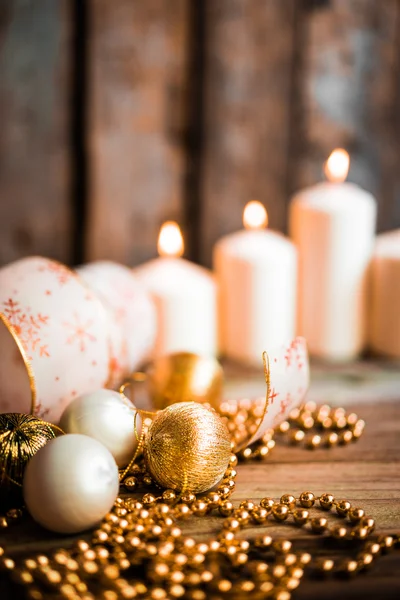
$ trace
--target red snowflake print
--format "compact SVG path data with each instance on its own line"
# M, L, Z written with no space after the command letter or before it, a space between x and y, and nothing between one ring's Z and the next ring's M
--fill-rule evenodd
M286 351L284 358L286 362L286 367L291 367L295 362L297 367L300 371L303 368L304 364L302 361L301 348L301 341L298 339L294 339L289 346Z
M273 404L275 399L275 398L280 394L275 391L275 388L271 388L270 391L268 398L270 402L270 404Z
M288 393L285 399L281 400L280 405L280 410L279 415L284 415L289 407L290 407L292 401L290 392Z
M47 261L45 265L40 266L38 269L39 272L49 272L53 273L57 275L58 282L63 285L69 281L73 277L73 273L66 267L62 264L51 261Z
M48 345L43 343L41 332L42 328L48 325L49 317L40 313L32 315L29 309L23 309L18 301L9 298L6 302L3 302L3 312L13 327L19 338L29 359L32 360L32 355L36 353L41 357L50 357Z
M76 312L74 315L74 323L65 322L64 326L72 332L66 339L67 344L72 344L77 343L81 352L85 352L87 346L87 342L96 342L96 337L89 332L89 330L93 323L93 321L89 320L82 324L79 317Z
M44 408L42 404L42 403L39 402L36 406L34 410L34 415L39 418L43 420L46 420L47 417L50 412L50 408Z

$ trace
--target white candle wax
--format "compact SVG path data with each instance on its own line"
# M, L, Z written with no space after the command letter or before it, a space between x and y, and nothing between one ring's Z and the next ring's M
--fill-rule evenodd
M150 293L155 303L158 320L157 336L153 356L154 357L173 352L186 351L209 356L215 356L217 352L216 289L214 278L209 271L182 258L166 257L159 257L135 269L134 273Z
M228 357L251 364L258 365L262 364L262 352L268 348L278 346L292 338L295 333L297 253L293 244L282 235L266 230L244 230L224 237L218 241L214 249L214 263L219 290L219 318L221 351Z
M376 202L372 195L354 184L325 182L301 191L293 199L290 206L289 219L290 234L299 251L299 291L298 332L307 339L310 352L325 358L336 360L348 360L354 358L364 347L366 338L367 271L373 248L376 219Z
M369 346L375 351L396 358L400 358L400 233L400 229L387 233L378 236L374 251L371 270L371 302L369 318Z

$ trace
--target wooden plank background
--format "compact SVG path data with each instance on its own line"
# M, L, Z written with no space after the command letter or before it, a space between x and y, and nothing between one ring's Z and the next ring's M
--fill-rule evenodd
M341 145L349 150L352 160L349 178L376 194L379 202L379 230L400 227L400 0L224 0L203 2L148 0L73 0L60 2L11 0L0 6L0 264L37 252L71 263L107 257L133 266L155 255L158 230L164 220L177 219L185 230L187 257L210 265L213 244L222 235L240 227L243 207L248 200L258 198L268 207L271 227L286 231L287 207L294 190L322 179L322 164L333 148Z
M36 253L51 256L63 261L70 261L73 236L71 217L71 177L69 159L70 125L70 95L71 17L66 0L59 1L45 0L38 2L19 0L11 0L0 4L0 265L23 256Z

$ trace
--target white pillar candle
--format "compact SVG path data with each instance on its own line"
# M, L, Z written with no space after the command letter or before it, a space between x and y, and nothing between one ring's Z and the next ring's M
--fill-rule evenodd
M157 335L153 357L173 352L186 351L208 356L215 356L217 352L216 293L216 286L212 274L207 270L179 257L183 254L183 240L178 224L169 221L161 228L158 246L160 257L134 269L134 274L150 293L155 303L158 321Z
M343 150L336 150L327 161L325 171L329 181L305 189L296 194L290 205L290 233L299 250L299 292L298 333L307 339L310 353L332 360L348 360L357 356L364 347L366 340L367 273L374 242L376 219L376 202L372 195L356 185L345 182L349 165L349 155Z
M293 338L295 331L297 260L297 253L293 244L282 235L265 229L268 214L260 202L251 202L245 208L243 219L246 229L226 236L216 243L213 257L219 291L219 317L221 349L224 355L239 361L257 365L262 364L262 353L266 348L278 346Z
M400 229L378 236L373 256L371 272L371 302L369 320L369 346L375 351L396 358L400 358Z

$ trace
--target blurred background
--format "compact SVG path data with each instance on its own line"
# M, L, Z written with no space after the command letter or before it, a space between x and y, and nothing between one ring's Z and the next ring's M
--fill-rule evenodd
M323 179L323 163L335 147L345 147L351 155L349 179L371 191L379 201L379 231L400 227L400 0L349 0L151 0L1 0L0 5L0 265L30 254L46 255L70 264L106 257L133 266L155 255L159 228L166 219L175 219L183 226L187 257L209 266L213 244L221 235L240 228L244 203L258 198L268 209L270 227L286 231L288 201L294 191Z

